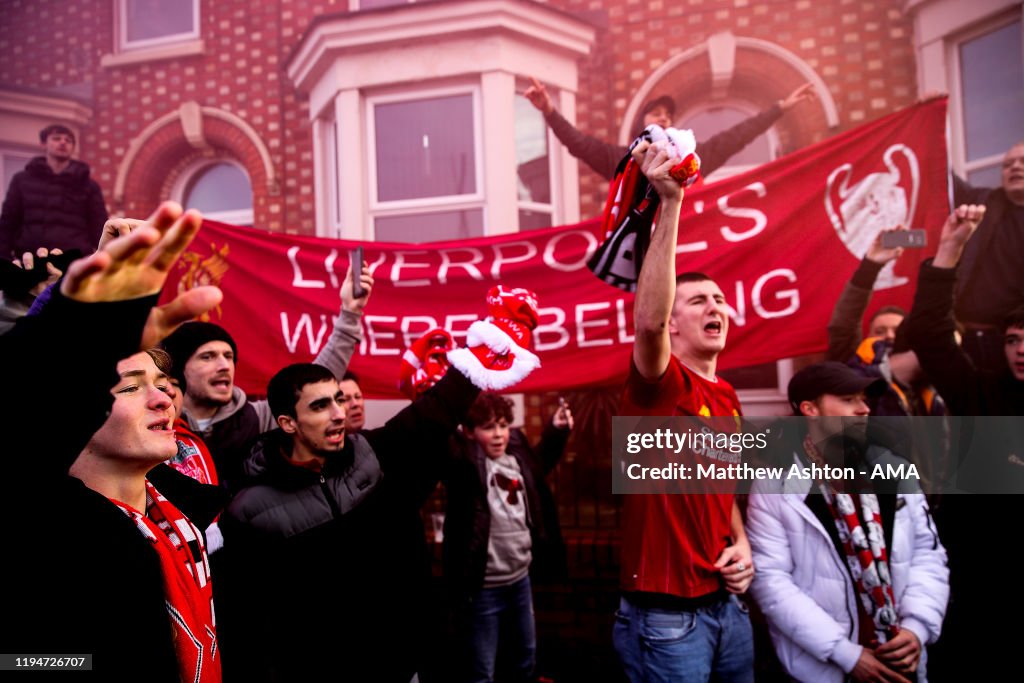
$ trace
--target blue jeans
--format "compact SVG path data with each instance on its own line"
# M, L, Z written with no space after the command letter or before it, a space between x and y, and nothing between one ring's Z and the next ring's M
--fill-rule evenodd
M640 608L622 597L613 630L614 645L626 673L632 683L679 682L710 681L753 683L754 679L754 656L752 630L747 607L734 595L717 603L691 611L673 611L655 608Z
M536 644L534 615L530 580L528 575L513 584L492 588L483 588L471 599L461 620L462 640L466 655L467 680L473 683L490 683L494 677L500 635L502 652L507 653L512 675L518 680L529 681L534 671Z

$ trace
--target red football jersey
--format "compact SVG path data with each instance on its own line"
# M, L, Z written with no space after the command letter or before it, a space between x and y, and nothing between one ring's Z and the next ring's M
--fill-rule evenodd
M731 544L731 519L734 497L732 493L710 493L706 494L628 494L624 503L621 587L625 591L644 591L694 598L718 591L724 586L719 573L713 566L724 548ZM740 404L733 387L723 379L707 380L672 357L661 380L650 381L642 377L632 363L620 410L621 415L653 416L741 416Z
M218 485L218 479L214 462L211 455L202 439L191 431L184 420L177 418L174 425L178 450L177 454L165 462L171 467L203 484Z

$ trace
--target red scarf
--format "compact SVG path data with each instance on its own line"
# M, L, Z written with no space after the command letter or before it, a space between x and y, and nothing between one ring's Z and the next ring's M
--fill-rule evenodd
M858 498L864 525L857 513L857 505L852 494L836 492L832 486L825 482L819 482L819 487L835 521L838 534L845 551L847 563L856 586L856 590L864 612L873 620L875 635L875 644L886 641L896 636L900 630L879 505L877 497L873 492L861 492ZM810 458L820 465L824 464L824 459L808 435L804 441L804 449Z
M208 559L202 535L196 527L146 480L146 514L141 513L125 503L111 499L135 524L159 556L164 581L165 605L171 621L181 681L185 683L219 683L221 679L221 668L215 627Z

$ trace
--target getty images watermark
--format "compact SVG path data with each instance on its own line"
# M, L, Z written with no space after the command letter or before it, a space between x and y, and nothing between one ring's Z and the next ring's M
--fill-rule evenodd
M1024 493L1024 418L811 418L801 417L744 419L739 417L616 417L613 421L613 492L618 494L649 493L717 494L749 491L755 482L778 480L782 485L758 488L783 493L806 492L813 485L827 485L837 490L869 490L898 493Z

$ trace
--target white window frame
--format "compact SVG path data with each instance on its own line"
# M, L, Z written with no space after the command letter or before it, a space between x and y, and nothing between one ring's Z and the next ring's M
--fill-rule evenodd
M418 0L398 0L391 5L386 6L369 8L370 9L383 9L394 6L403 6L409 4L415 4ZM364 9L361 0L349 0L348 6L350 11L356 11Z
M191 31L168 35L157 38L129 41L127 37L128 31L128 13L127 0L117 0L117 8L116 12L118 52L128 52L138 50L143 50L164 45L197 40L200 35L200 0L185 0L181 4L191 2L193 13L193 27Z
M6 144L0 145L0 180L7 178L8 169L7 166L9 156L20 155L24 155L29 157L29 159L40 155L39 149L25 146ZM0 200L6 198L6 193L8 189L8 185L6 182L0 190ZM23 167L16 170L10 174L12 178L15 172L22 170Z
M946 56L949 77L951 136L951 152L954 169L960 176L966 179L970 173L994 167L999 168L1005 155L1005 150L1001 152L974 160L967 160L964 102L962 98L963 87L960 59L960 47L965 43L1014 24L1018 24L1024 36L1024 14L1018 5L1015 11L1001 14L975 26L966 31L950 36L947 41ZM1020 57L1024 61L1024 53Z
M484 190L485 173L482 128L481 88L478 82L459 85L418 89L395 93L368 95L364 100L364 118L367 135L366 155L369 231L372 239L376 239L376 219L380 217L401 216L447 211L478 209L482 212L482 234L487 235L488 215ZM412 102L449 96L471 94L472 113L474 128L473 144L475 173L474 178L475 192L470 194L387 201L379 201L378 196L378 183L376 153L377 134L374 114L376 105L400 102Z
M339 176L338 133L338 123L335 117L320 119L322 147L326 152L326 157L323 171L324 177L324 186L327 194L326 219L328 225L339 236L341 231L341 207L342 195Z
M187 208L185 204L185 193L193 179L211 167L222 164L228 164L240 169L248 180L252 192L252 180L244 166L235 160L228 158L214 158L210 159L200 159L187 166L176 178L171 190L170 197ZM242 226L254 226L254 208L247 209L215 212L203 212L203 217L215 221ZM253 196L255 201L255 192Z
M523 230L522 226L518 224L518 211L535 211L548 213L551 215L552 225L556 225L556 217L560 215L560 210L559 202L561 195L559 191L558 159L559 155L553 152L562 144L555 136L547 122L542 121L545 129L546 151L548 161L549 183L549 194L552 201L548 204L525 200L517 199L517 213L516 218L518 230ZM517 78L516 87L516 93L513 98L522 96L518 94L530 86L525 79ZM557 101L558 93L553 90L548 92L553 101Z

